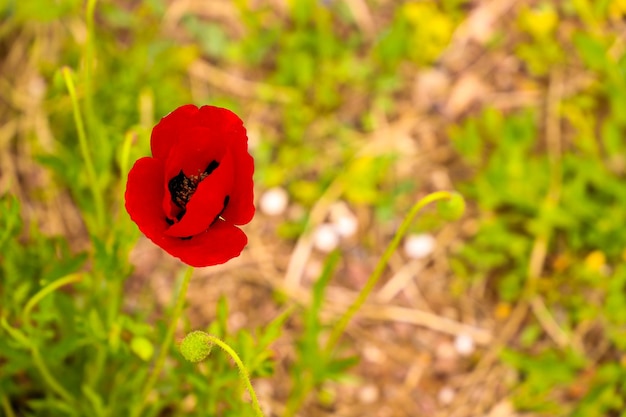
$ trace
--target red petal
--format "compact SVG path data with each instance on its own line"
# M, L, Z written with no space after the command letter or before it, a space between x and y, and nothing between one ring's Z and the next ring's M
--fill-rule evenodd
M145 157L136 161L134 165L129 172L125 196L125 206L131 218L145 235L151 238L160 234L168 227L161 206L163 195L162 183L163 179L163 166L162 162L153 158Z
M224 208L225 197L231 193L233 182L233 163L229 152L221 159L217 168L201 182L195 192L186 206L186 212L180 221L172 226L167 230L166 235L170 236L183 237L196 235L207 230Z
M253 200L253 183L254 163L253 159L248 152L248 148L246 131L240 118L229 110L211 106L202 106L199 110L198 119L200 124L211 129L212 134L226 142L233 155L234 167L234 184L229 205L222 215L226 221L239 225L247 224L253 217L255 212Z
M246 150L242 152L241 150L234 149L235 153L233 156L235 162L234 169L234 182L232 186L231 197L229 204L222 216L228 222L238 225L247 224L253 218L255 211L254 203L253 182L254 162L252 157L248 154L246 145Z
M185 129L181 134L176 147L171 150L166 162L165 176L169 179L178 175L181 168L186 176L199 175L204 172L210 162L214 160L220 162L226 153L227 147L225 142L222 138L215 136L215 133L206 127L195 126L190 128Z
M185 240L177 238L163 236L159 241L154 242L169 253L189 265L196 267L201 267L225 263L227 261L239 255L247 243L247 238L244 232L235 226L218 220L207 232L194 236L190 239Z
M163 167L162 162L156 159L147 157L138 160L129 172L125 197L127 210L131 218L145 235L156 244L173 256L177 257L187 264L196 267L202 267L223 263L239 255L247 243L247 238L241 229L219 220L205 232L187 239L166 236L165 232L168 226L165 220L165 216L161 209L161 203L163 196L162 180L163 176Z
M226 139L230 142L235 139L247 142L246 132L241 119L234 113L227 109L211 106L202 106L199 110L198 117L197 115L198 124L209 128L217 136Z
M169 152L177 143L181 132L190 126L197 124L196 116L198 113L198 108L194 105L188 104L178 108L161 119L159 123L153 128L151 136L151 148L153 157L159 159L165 160Z
M223 159L227 149L223 141L213 138L210 130L204 127L197 126L185 130L176 147L171 150L166 162L165 172L163 208L164 212L169 218L174 219L181 209L172 202L168 186L170 180L178 175L182 171L188 177L193 176L198 176L205 171L210 162L215 161L219 163Z

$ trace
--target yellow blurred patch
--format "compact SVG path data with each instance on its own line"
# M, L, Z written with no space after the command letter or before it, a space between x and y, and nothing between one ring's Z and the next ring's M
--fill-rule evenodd
M411 49L410 53L411 57L415 62L427 64L437 59L448 44L452 36L455 26L453 20L446 14L439 10L435 4L430 2L412 2L407 4L403 7L402 12L407 22L411 25L412 33L410 40Z
M501 320L501 321L506 319L510 316L512 309L511 305L508 303L503 302L499 302L496 306L495 308L494 315L497 320Z
M610 2L608 9L608 13L610 18L615 20L619 20L623 18L626 13L626 0L614 0Z
M606 264L606 255L601 251L597 250L592 252L585 258L584 265L589 271L598 273L602 272Z
M551 36L556 29L559 21L558 14L554 7L548 4L544 4L540 7L531 9L532 8L525 7L519 15L519 24L522 29L531 34L534 38L539 39Z

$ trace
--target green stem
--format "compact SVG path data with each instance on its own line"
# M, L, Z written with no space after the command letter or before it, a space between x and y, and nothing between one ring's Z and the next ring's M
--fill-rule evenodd
M33 295L26 304L22 312L22 320L25 325L30 325L30 314L33 308L46 296L61 287L82 280L82 274L77 273L66 276L54 281ZM37 348L31 344L31 351L36 365L43 378L54 391L67 401L73 401L72 397L50 373Z
M207 335L211 342L218 346L230 356L237 365L241 379L249 393L252 401L252 405L257 417L264 417L261 409L255 392L250 380L249 374L245 366L235 351L227 344L220 339L212 335L208 334Z
M30 321L30 314L32 310L43 298L57 289L63 286L76 282L80 281L82 278L82 274L75 273L67 275L52 282L43 288L30 298L26 304L22 312L22 319L23 323L28 324Z
M16 417L15 413L13 411L10 403L8 399L5 395L1 395L0 398L0 403L4 412L7 417Z
M403 221L393 239L389 244L379 261L357 298L342 316L332 330L326 345L326 351L329 355L336 346L341 336L344 332L349 322L364 303L381 277L392 255L397 248L401 240L405 235L414 219L421 209L433 202L444 199L450 199L454 194L447 191L439 191L430 194L419 200L411 209Z
M94 21L96 0L88 0L86 7L86 16L87 37L85 45L84 79L85 95L85 109L88 120L93 117L93 99L92 76L94 61L95 38Z
M297 387L297 391L294 395L289 397L285 410L282 417L291 417L296 415L296 414L302 407L310 392L313 390L314 386L313 379L310 372L304 372L300 377Z
M79 145L85 165L86 172L94 202L95 208L97 227L99 232L104 223L104 210L103 201L98 183L94 164L89 150L85 128L72 76L71 68L65 67L61 70L69 93L73 108L74 119L77 131L79 141Z
M46 365L39 351L35 346L31 345L31 354L32 354L34 363L38 369L44 380L48 384L51 389L68 403L73 405L74 399L70 393L53 377Z
M141 414L145 406L147 398L162 370L167 354L172 343L175 331L184 306L187 291L194 269L193 267L189 266L186 271L179 291L177 295L176 302L172 315L171 321L167 330L166 335L162 343L159 354L154 367L142 391L140 402L133 411L132 416L137 417Z

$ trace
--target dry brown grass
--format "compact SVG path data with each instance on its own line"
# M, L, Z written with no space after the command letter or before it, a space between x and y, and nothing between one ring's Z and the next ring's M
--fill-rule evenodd
M324 409L311 399L300 416L389 416L515 417L508 395L517 375L498 361L500 347L513 344L519 328L530 313L546 319L541 324L557 343L569 343L544 315L540 298L514 306L497 305L485 285L475 284L462 298L451 295L454 278L446 260L457 245L475 231L476 222L471 208L463 219L437 232L437 250L426 260L412 261L399 254L394 256L382 283L349 327L344 343L362 359L350 384L329 383L326 388L335 395L332 407ZM393 171L400 177L422 178L422 195L434 190L451 188L468 173L457 161L446 137L446 127L486 104L505 110L533 106L544 109L546 136L558 148L561 136L554 124L553 106L564 93L585 86L584 74L555 74L543 85L529 79L518 59L507 48L489 49L485 43L494 31L506 31L520 6L533 1L472 1L466 18L436 67L405 72L406 93L397 99L397 118L390 120L375 114L377 130L361 139L368 153L392 146L403 151ZM38 88L37 60L54 60L58 40L45 34L23 31L5 46L0 69L0 87L4 93L0 102L0 193L12 192L24 202L24 217L38 219L46 233L67 235L72 242L86 242L79 215L67 194L54 188L48 174L33 161L31 143L46 150L53 139ZM278 291L299 305L309 303L311 275L319 269L322 255L316 252L307 233L292 243L277 239L275 231L279 221L259 213L246 230L251 242L242 256L222 266L197 271L189 292L187 313L194 328L204 326L214 318L216 300L223 295L229 300L231 329L266 325L279 311L271 296ZM375 242L368 252L361 251L357 242L346 243L340 269L329 288L325 316L329 321L337 317L356 296L393 232L373 224L369 210L357 207L361 236ZM174 274L180 265L142 238L131 257L137 268L127 284L126 308L133 310L151 302L163 307L170 302ZM257 132L266 121L267 110L256 100L263 74L250 74L235 68L221 68L201 59L189 67L189 83L198 95L213 88L252 102L247 123L250 132ZM260 398L275 415L280 415L288 389L288 367L293 355L293 333L299 324L292 321L275 347L278 366L275 378L254 382ZM229 1L217 1L208 9L201 0L172 0L163 19L163 32L174 33L183 14L194 13L204 18L226 22L233 32L243 34L243 29ZM371 36L388 21L392 1L348 0L364 36ZM331 186L312 209L311 224L324 221L341 193ZM539 277L545 260L545 242L536 241L529 277ZM476 342L476 351L466 358L454 348L454 337L467 334ZM272 0L279 19L286 6L282 0ZM276 88L275 101L285 101L287 93ZM33 196L32 190L50 190L44 195ZM34 134L36 142L25 139Z

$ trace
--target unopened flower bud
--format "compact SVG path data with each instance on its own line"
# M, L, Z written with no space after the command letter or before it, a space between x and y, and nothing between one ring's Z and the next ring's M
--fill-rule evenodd
M465 202L462 196L458 193L452 193L450 198L446 200L442 200L438 202L437 207L438 212L444 219L452 221L460 218L463 214L465 210Z
M202 361L210 354L213 344L208 334L201 331L193 331L186 336L182 341L179 347L181 353L189 362L196 363Z

